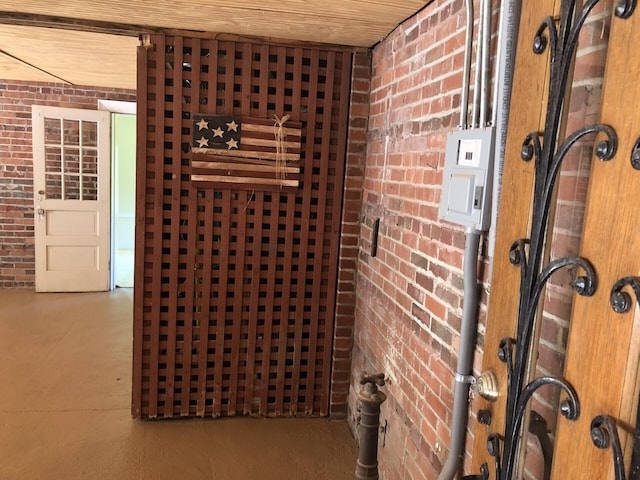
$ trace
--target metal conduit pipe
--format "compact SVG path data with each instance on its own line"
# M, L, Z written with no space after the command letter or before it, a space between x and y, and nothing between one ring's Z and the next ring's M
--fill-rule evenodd
M490 53L491 31L492 0L484 0L483 10L481 13L481 21L483 25L482 30L482 36L479 40L482 44L481 69L481 82L480 105L480 110L479 127L482 128L486 126L488 120L487 109L489 98L490 74Z
M463 130L468 128L469 87L470 83L471 56L472 48L474 15L473 0L466 0L466 22L465 45L464 57L463 76L463 81L461 97L461 104L459 128Z
M466 232L466 240L463 271L464 281L464 296L460 338L460 347L456 369L453 410L451 432L451 440L448 456L440 474L437 480L452 480L458 471L464 448L469 404L469 386L474 380L472 376L473 364L473 359L476 343L478 299L478 279L477 264L480 236L480 232L469 227Z
M483 46L483 42L481 41L483 34L484 23L480 17L478 24L478 37L476 41L475 73L474 80L474 86L472 112L472 119L471 123L473 129L479 127L479 111L481 87L481 62ZM480 16L482 16L484 9L484 4L486 0L480 0Z
M460 466L465 442L469 401L469 384L473 382L472 371L476 340L478 297L477 263L479 246L480 232L468 228L467 232L464 260L464 298L460 345L456 372L450 446L448 456L437 480L453 480ZM497 147L494 169L493 206L491 227L495 241L495 229L500 181L506 141L506 134L521 7L521 0L502 0L500 7L499 38L496 62L496 76L493 96L494 100L492 120L496 128ZM473 0L467 2L467 20L473 22ZM471 122L475 127L477 102L474 94L474 111ZM469 113L463 102L461 115L461 119ZM469 54L469 63L472 45L467 45L465 60ZM483 2L481 9L481 15L488 10ZM480 19L479 25L490 25L490 17L487 23ZM476 60L476 81L479 73L477 58ZM482 43L480 39L483 34L479 33L478 46ZM489 247L492 252L490 230ZM480 90L476 82L476 92ZM467 81L467 100L469 86ZM487 90L483 95L489 95Z

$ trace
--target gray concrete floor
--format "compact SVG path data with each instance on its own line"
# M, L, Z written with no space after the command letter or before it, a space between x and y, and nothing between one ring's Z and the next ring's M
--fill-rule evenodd
M353 479L357 455L356 444L345 422L325 419L272 419L238 418L215 420L192 419L180 420L136 421L130 417L132 329L132 289L119 289L109 293L69 294L39 294L26 290L0 290L0 480L85 479L288 480L328 480Z

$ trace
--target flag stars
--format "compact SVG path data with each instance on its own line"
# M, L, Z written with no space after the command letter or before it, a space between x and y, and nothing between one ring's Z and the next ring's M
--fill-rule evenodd
M192 146L201 150L220 149L229 151L241 149L241 136L242 122L240 117L217 115L198 115L194 117L192 125Z
M198 122L195 124L199 127L199 131L203 130L208 128L208 122L203 118Z

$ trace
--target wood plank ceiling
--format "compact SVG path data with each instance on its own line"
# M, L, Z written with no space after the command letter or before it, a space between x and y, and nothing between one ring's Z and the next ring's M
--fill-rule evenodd
M293 43L317 43L357 47L372 47L404 20L422 9L429 0L267 0L256 2L245 0L222 0L201 3L185 0L120 0L104 1L68 0L33 2L18 0L4 0L0 4L0 79L57 82L63 81L70 84L122 88L135 88L136 47L139 43L138 34L154 31L187 31L234 35L244 37L260 37Z

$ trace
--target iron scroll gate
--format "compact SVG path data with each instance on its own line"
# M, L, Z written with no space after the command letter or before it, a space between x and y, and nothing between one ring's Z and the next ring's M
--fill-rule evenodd
M163 418L179 416L288 415L327 415L329 405L331 357L351 68L351 53L159 35L152 36L150 48L140 47L138 59L138 140L135 297L134 302L134 367L132 413L135 418ZM216 121L235 136L223 156L195 152L217 135ZM252 145L248 139L249 124L254 128ZM273 149L274 131L281 134ZM273 163L288 158L289 163Z
M516 474L516 458L520 449L519 440L529 402L538 389L546 385L551 385L563 390L565 398L560 404L560 412L569 422L581 416L580 395L564 378L538 377L525 384L527 366L531 359L534 319L537 314L539 301L546 282L558 270L571 267L582 273L574 281L575 292L583 296L592 296L597 288L596 269L587 259L576 257L555 259L543 265L543 248L549 226L550 208L557 176L563 161L570 148L585 136L595 133L602 139L595 147L595 154L602 161L611 161L618 151L618 138L615 130L607 124L596 124L583 127L559 141L562 110L565 106L565 94L579 35L586 19L599 0L581 2L562 0L558 22L551 15L545 19L538 29L533 42L533 54L550 53L550 79L544 133L532 132L522 141L521 157L524 162L535 162L535 179L530 238L515 239L509 253L509 262L520 269L520 286L516 334L516 338L504 338L501 342L497 354L507 371L507 389L504 436L493 433L488 436L487 451L494 460L494 465L483 463L478 474L464 476L465 480L512 480ZM597 415L591 420L590 433L594 448L611 450L616 480L626 479L623 450L620 442L616 420L608 415ZM617 313L627 313L634 303L629 291L640 301L640 278L624 277L615 283L610 290L610 306ZM550 478L553 449L542 419L533 411L528 429L539 438L545 463L544 474L546 479ZM640 479L640 404L634 434L629 479ZM613 13L620 19L629 19L636 8L636 0L618 0ZM632 168L640 171L640 139L630 153ZM491 424L491 411L478 411L479 422Z

